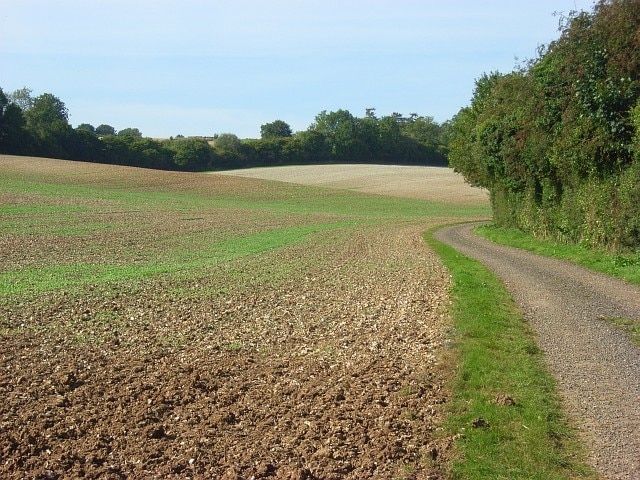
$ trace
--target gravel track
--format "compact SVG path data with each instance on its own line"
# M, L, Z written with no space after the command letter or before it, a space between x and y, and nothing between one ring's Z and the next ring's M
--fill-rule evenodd
M474 223L444 228L436 233L435 237L462 253L482 262L504 282L537 334L539 346L545 353L551 371L558 381L561 394L566 402L567 414L579 428L588 449L591 463L605 479L640 479L640 350L623 334L612 328L603 318L627 318L640 319L640 288L604 275L598 274L566 262L495 244L473 234Z

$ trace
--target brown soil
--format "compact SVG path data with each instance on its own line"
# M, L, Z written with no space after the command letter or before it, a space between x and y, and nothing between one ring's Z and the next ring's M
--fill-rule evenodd
M427 225L391 223L356 229L344 234L326 233L315 242L225 264L214 274L195 279L175 275L141 281L102 284L71 292L57 290L34 298L0 300L0 478L285 478L289 479L442 478L439 461L446 456L451 440L437 433L442 405L448 398L440 365L448 320L446 311L449 276L420 238ZM113 258L126 262L136 261L130 242L137 238L153 243L155 231L169 238L195 228L184 215L150 210L146 212L112 212L115 223L131 227L65 238L31 234L3 236L0 270L22 265L31 267L94 255L90 247L103 241ZM61 178L83 185L105 181L138 182L150 188L252 191L265 187L258 181L219 176L180 174L33 159L20 165L25 173ZM33 199L14 194L2 197L3 204L33 203ZM271 271L282 269L287 264L296 272L266 281ZM0 157L0 168L18 168L11 158ZM197 228L211 228L223 220L213 216Z

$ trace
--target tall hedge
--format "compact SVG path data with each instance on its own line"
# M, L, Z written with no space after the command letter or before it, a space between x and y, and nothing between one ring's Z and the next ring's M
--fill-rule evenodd
M562 22L559 38L540 50L538 58L508 74L493 73L482 75L477 81L471 105L462 109L453 119L449 163L472 183L489 189L495 221L500 225L516 227L539 236L618 250L640 248L640 0L602 0L589 12L573 13Z

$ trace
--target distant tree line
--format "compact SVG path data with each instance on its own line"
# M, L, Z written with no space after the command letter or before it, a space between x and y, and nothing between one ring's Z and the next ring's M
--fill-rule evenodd
M640 248L640 0L602 0L595 5L592 12L573 13L561 21L560 38L541 48L537 58L509 74L494 73L482 75L477 81L471 105L460 110L452 121L449 159L452 166L472 183L489 189L495 221L502 225L513 226L540 236L616 250Z
M96 126L84 123L74 128L69 124L67 107L60 99L49 93L34 97L27 87L5 95L0 87L0 153L51 157L64 159L172 170L197 171L278 165L340 163L375 163L421 165L446 165L446 136L447 126L436 123L432 117L423 117L412 113L408 118L396 113L379 118L375 114L375 109L368 109L364 118L354 117L349 111L322 112L316 116L315 121L307 130L294 133L286 122L279 120L262 125L260 139L241 139L230 133L216 134L209 138L176 136L165 140L147 138L136 128L128 128L118 131L106 124Z

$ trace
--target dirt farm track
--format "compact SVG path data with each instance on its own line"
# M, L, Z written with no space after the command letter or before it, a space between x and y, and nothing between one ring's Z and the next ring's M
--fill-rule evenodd
M394 217L385 212L361 222L358 212L319 211L331 194L237 175L174 173L54 160L0 156L0 277L5 284L0 300L0 479L94 478L349 479L376 478L439 479L452 439L439 433L443 405L448 401L442 360L446 343L449 276L435 254L423 244L424 229L447 218ZM263 177L340 189L449 202L462 206L486 201L486 195L467 186L449 170L401 167L333 166L317 168L270 170ZM299 240L281 244L268 234L275 229L301 234ZM275 242L269 249L235 242L239 237Z

